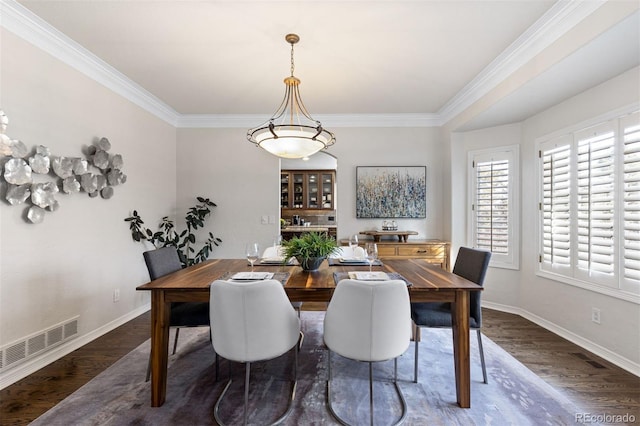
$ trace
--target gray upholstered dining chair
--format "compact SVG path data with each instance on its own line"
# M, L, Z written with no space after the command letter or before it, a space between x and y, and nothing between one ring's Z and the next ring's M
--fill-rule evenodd
M452 310L449 302L430 302L428 303L411 303L411 317L417 327L415 342L414 382L418 383L419 357L419 328L452 328ZM472 248L460 247L453 270L453 273L482 286L485 278L492 252ZM484 384L488 382L481 336L482 317L481 304L481 291L471 291L470 296L470 329L476 329Z
M250 367L252 362L274 359L294 349L294 377L291 395L287 410L272 424L278 424L285 420L292 410L297 383L298 343L301 337L300 322L280 282L276 280L268 280L249 282L237 282L217 280L212 283L210 290L210 308L212 344L216 353L230 361L245 363L244 404L244 424L247 425L250 376ZM220 418L219 407L232 382L231 375L227 384L214 406L214 418L220 425L224 424ZM268 397L264 403L270 403Z
M175 329L175 335L172 354L176 352L180 328L185 327L199 327L204 326L209 327L210 323L208 302L175 302L171 304L170 321L169 326ZM151 281L168 274L182 269L182 267L176 247L163 247L150 251L144 252L143 255L149 274ZM146 380L149 381L150 371L150 367L147 370Z
M407 405L397 381L397 358L404 353L409 346L411 335L410 301L406 283L401 280L375 281L362 281L346 279L339 282L329 303L324 320L324 342L328 349L327 403L332 414L341 424L349 424L333 409L331 391L332 374L331 367L331 353L334 352L345 358L369 363L369 385L370 419L372 426L374 417L373 378L372 363L394 359L394 384L402 405L402 414L396 424L403 423L407 413Z

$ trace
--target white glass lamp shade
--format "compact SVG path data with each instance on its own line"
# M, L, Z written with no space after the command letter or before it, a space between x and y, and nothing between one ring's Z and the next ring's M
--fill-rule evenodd
M317 129L309 126L287 125L274 126L272 131L268 126L254 130L251 135L257 145L274 155L283 158L296 159L310 156L327 147L333 139L333 135L325 130L322 130L319 134Z

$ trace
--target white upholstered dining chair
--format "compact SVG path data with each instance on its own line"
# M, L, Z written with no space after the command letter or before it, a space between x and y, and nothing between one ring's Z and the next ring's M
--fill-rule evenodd
M267 247L264 251L262 255L262 259L271 259L282 258L284 261L284 247L280 245L272 245L274 246ZM292 305L296 311L300 318L300 313L303 303L304 302L291 302L291 306Z
M369 385L370 419L373 425L374 409L372 363L394 359L394 375L393 382L402 405L402 414L396 424L402 423L406 417L407 405L397 381L397 358L405 352L409 345L412 329L410 311L410 301L406 283L401 280L375 281L362 281L346 279L339 282L329 303L324 321L324 341L328 349L328 360L327 403L333 416L342 424L349 424L333 409L331 391L332 372L331 367L331 353L335 352L339 355L350 359L369 363Z
M273 424L281 423L292 411L297 381L298 343L300 339L300 321L290 303L281 283L276 280L267 280L251 282L236 282L217 280L212 283L210 291L210 308L212 345L216 353L230 361L245 363L244 404L244 424L247 425L251 362L274 359L294 349L294 377L291 396L287 410ZM223 425L219 413L220 405L233 380L229 376L229 381L214 406L214 417L219 424Z

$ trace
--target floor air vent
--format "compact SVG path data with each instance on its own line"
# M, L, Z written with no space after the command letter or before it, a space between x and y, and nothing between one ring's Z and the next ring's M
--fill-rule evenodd
M1 372L20 364L34 356L39 355L56 346L76 336L78 332L78 316L51 327L4 346L0 350L0 372Z

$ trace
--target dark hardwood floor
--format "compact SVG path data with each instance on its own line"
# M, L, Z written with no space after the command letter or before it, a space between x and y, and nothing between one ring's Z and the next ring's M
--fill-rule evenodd
M640 379L595 355L516 315L484 309L483 333L502 347L530 369L570 398L579 407L592 414L629 414L635 416L635 422L640 423ZM0 425L25 425L45 412L144 341L149 337L150 315L146 313L18 382L0 391Z

